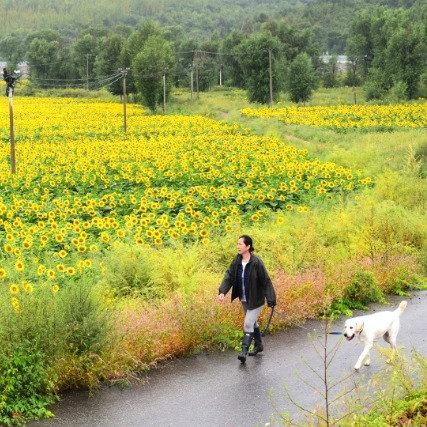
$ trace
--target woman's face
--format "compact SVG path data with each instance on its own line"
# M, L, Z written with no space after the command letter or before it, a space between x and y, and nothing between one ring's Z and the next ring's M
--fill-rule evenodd
M244 241L244 238L240 238L239 237L237 246L238 250L238 253L243 256L244 255L248 253L249 253L250 247L250 245L246 245Z

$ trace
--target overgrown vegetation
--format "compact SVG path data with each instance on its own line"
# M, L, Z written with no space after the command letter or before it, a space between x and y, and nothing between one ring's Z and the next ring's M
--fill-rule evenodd
M72 167L63 174L56 171L64 158L59 151L51 171L39 159L49 163L55 138L62 138L70 129L47 126L54 114L45 117L45 125L31 128L29 119L16 135L29 135L31 151L21 151L20 162L29 162L20 187L10 174L8 160L10 149L7 138L0 149L5 180L0 201L1 228L0 301L0 327L2 376L0 414L9 423L50 415L45 406L56 399L56 394L68 388L87 387L93 390L103 381L122 381L169 358L190 354L203 349L221 349L233 347L240 341L242 316L238 303L228 307L217 303L217 289L223 274L234 254L237 237L244 232L251 235L271 274L277 292L278 310L298 322L325 314L346 314L373 301L381 302L387 293L404 293L426 288L426 189L423 168L424 129L340 133L304 125L287 125L275 119L250 118L239 113L242 108L256 106L248 104L243 91L220 89L191 99L189 92L173 93L166 116L148 116L141 139L152 152L166 140L170 151L179 128L175 125L173 138L161 139L164 122L178 123L178 115L200 115L199 124L192 122L192 133L202 128L207 116L224 122L208 122L226 140L228 132L236 140L250 134L261 135L268 139L253 138L254 142L285 141L313 159L363 170L363 176L370 176L373 184L350 192L338 191L329 199L311 195L308 199L310 208L298 210L299 201L292 210L267 204L261 209L248 202L231 228L217 228L209 221L209 239L203 233L197 238L191 234L192 223L203 219L192 218L179 238L159 241L133 228L134 209L158 219L157 230L166 226L163 215L167 208L170 221L179 220L178 229L192 210L185 211L187 201L165 206L163 211L137 200L130 179L140 173L138 168L123 172L117 165L127 168L132 156L124 151L137 123L144 121L137 107L129 107L129 132L122 140L120 113L112 113L107 120L103 115L113 107L107 102L97 113L103 125L90 125L90 132L73 125L66 144L83 137L86 155L73 158ZM93 156L93 161L80 168L93 147L101 147L104 156L117 145L108 143L110 137L120 139L120 163L112 158L103 164L95 164L102 156ZM312 102L331 103L335 100L353 99L354 90L342 88L315 93ZM76 104L69 102L67 108L74 112L62 123L73 123L74 117L89 117L92 104L86 100ZM152 181L144 198L167 193L169 182L157 185L152 169L147 175ZM32 386L30 395L22 390L23 384L14 380L15 369L21 369ZM269 200L260 179L258 203ZM276 317L270 329L274 332L286 325ZM57 205L46 210L46 217L40 216L52 198ZM98 179L100 184L94 194L89 181ZM47 98L52 113L56 98ZM213 202L225 206L225 199L212 198ZM18 149L25 150L27 141L21 140ZM273 162L273 150L263 154ZM72 153L70 149L65 160L70 162ZM109 120L115 130L106 129ZM85 175L96 165L91 177ZM54 196L46 197L44 187ZM97 221L92 223L91 208ZM192 139L204 140L196 133ZM164 158L158 155L158 167Z

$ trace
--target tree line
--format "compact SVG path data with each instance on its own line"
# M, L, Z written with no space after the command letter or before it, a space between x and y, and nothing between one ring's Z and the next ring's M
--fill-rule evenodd
M364 84L367 99L382 99L393 90L401 99L415 99L426 86L427 40L427 5L420 9L395 9L379 6L373 9L362 10L355 15L350 27L345 49L348 59L347 69L343 76L338 76L336 56L332 55L328 63L321 61L322 51L313 29L293 26L283 19L269 19L253 32L235 29L223 38L217 32L205 40L187 37L179 27L163 27L157 22L145 20L134 30L125 26L115 27L113 31L105 27L90 28L72 41L57 30L47 29L29 32L23 41L9 37L0 40L0 53L7 61L9 68L24 59L29 63L31 84L41 88L58 87L89 87L93 82L105 85L112 94L120 95L123 90L119 69L127 69L127 93L137 95L146 106L154 111L173 87L190 87L192 80L197 86L197 90L205 91L218 84L221 77L223 84L247 90L250 102L269 103L283 91L288 91L292 102L306 102L319 84L330 87L342 84L353 86Z

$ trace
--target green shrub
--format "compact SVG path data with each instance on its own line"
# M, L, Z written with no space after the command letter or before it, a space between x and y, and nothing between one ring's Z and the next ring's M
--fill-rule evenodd
M7 425L13 425L29 419L36 419L54 416L46 407L57 400L54 381L48 379L46 372L46 357L40 352L35 352L31 347L31 342L24 347L19 347L9 352L1 354L0 361L1 374L0 377L0 423Z

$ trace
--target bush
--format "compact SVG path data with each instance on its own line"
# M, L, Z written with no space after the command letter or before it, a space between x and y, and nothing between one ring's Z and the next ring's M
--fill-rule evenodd
M58 399L55 393L55 385L54 381L48 379L46 372L46 357L41 352L35 351L31 348L32 343L27 343L26 347L19 347L1 355L0 362L1 373L0 378L0 423L7 425L13 425L29 419L38 419L48 417L54 416L46 407L54 402Z

